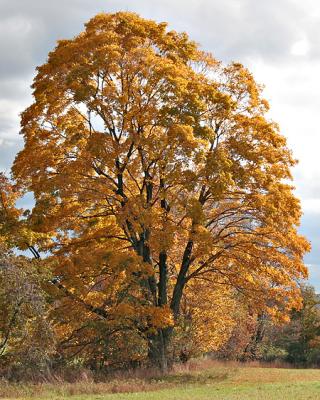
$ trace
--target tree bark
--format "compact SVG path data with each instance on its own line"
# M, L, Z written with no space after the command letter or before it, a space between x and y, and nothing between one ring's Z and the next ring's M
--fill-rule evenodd
M168 346L170 342L172 328L166 328L162 329L159 329L156 334L152 335L148 338L148 357L150 364L160 370L164 374L168 372L171 367L170 361L168 357Z
M170 307L171 307L175 320L179 317L180 305L184 287L186 283L186 277L191 261L191 256L193 248L193 241L189 240L184 251L183 258L181 266L174 289Z

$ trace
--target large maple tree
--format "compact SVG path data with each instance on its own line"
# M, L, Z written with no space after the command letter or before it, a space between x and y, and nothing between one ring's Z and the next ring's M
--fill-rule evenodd
M72 305L113 325L115 321L128 329L135 329L147 338L150 358L164 369L167 365L167 348L180 317L181 300L187 292L195 305L197 317L215 312L211 292L238 290L257 307L277 316L284 316L291 307L299 306L300 298L296 282L308 274L302 258L310 245L297 232L301 212L299 202L292 193L290 169L295 162L277 125L266 118L269 104L261 97L262 90L248 70L238 63L224 65L202 50L183 33L167 30L166 24L143 19L134 13L121 12L113 14L99 14L87 23L85 31L73 39L60 41L34 79L34 102L22 115L22 129L25 145L15 160L13 173L21 189L34 193L35 205L28 219L28 227L37 233L39 250L48 253L63 299L74 314Z

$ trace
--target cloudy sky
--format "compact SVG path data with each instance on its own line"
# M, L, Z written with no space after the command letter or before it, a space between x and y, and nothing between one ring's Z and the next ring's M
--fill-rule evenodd
M47 54L55 45L56 40L73 37L83 29L83 24L98 12L111 12L120 10L135 11L147 18L169 22L169 27L181 31L185 31L205 49L224 62L239 61L250 69L259 83L265 84L265 96L271 104L270 117L280 124L283 133L288 139L289 145L300 162L293 172L297 196L301 198L304 214L300 231L312 242L313 250L305 259L310 269L310 281L320 292L320 163L320 138L319 134L320 98L320 3L316 0L271 0L265 1L247 0L94 0L0 0L0 170L8 171L16 153L23 146L19 133L19 113L32 102L30 86L36 66L45 62Z

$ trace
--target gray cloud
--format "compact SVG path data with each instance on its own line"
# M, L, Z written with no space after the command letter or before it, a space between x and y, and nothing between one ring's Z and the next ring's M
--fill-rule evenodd
M5 1L1 2L0 33L1 37L6 39L1 40L0 47L1 54L5 55L0 66L0 70L1 76L20 76L31 72L39 64L45 62L48 51L53 48L57 40L67 37L71 37L78 33L82 28L83 23L92 13L86 13L81 1L69 1L66 6L65 2L59 1L54 2L32 1L21 2L16 0L10 1Z
M41 0L2 0L0 4L0 35L5 39L0 42L0 53L6 55L0 66L0 73L9 76L22 74L33 69L37 65L45 61L47 53L54 45L56 40L73 36L82 30L84 22L97 13L103 11L132 10L150 18L169 21L171 27L189 32L191 37L200 43L205 48L213 52L220 59L227 60L234 59L244 61L251 57L257 57L274 62L290 57L290 46L300 38L308 23L307 12L300 3L289 0L270 0L266 2L258 2L254 0L231 0L221 1L197 0L181 1L164 0L155 2L147 0L137 0L133 2L126 0L90 0L77 0L45 2Z

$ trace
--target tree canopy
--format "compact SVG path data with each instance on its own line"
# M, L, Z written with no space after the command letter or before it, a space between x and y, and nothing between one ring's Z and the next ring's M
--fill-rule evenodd
M94 325L103 326L101 335L118 335L120 331L135 332L134 340L147 340L140 348L165 368L168 348L185 310L191 307L195 321L208 321L224 330L229 326L227 306L232 307L234 293L239 293L256 309L285 320L290 308L301 306L297 280L308 276L302 255L310 248L308 242L297 233L301 212L300 203L293 193L290 170L295 161L277 125L266 117L268 105L262 96L262 88L247 69L237 62L226 66L203 51L183 33L167 30L167 24L146 20L133 13L121 12L113 14L99 14L86 24L85 31L70 40L61 40L38 71L33 84L34 103L23 112L21 122L25 145L14 162L13 173L20 190L34 192L35 206L25 221L40 252L47 253L46 262L54 272L56 288L51 289L58 298L57 328L65 340L86 332L87 338L98 338ZM207 337L209 348L217 343L217 335L204 335L205 330L198 329L198 337ZM76 343L81 346L90 341L77 339ZM222 302L226 310L219 314Z

